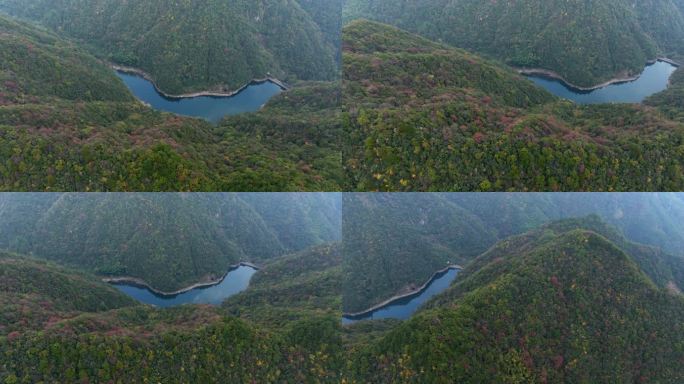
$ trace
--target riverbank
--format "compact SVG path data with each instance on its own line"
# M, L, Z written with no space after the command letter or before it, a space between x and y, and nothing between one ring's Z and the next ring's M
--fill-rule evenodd
M106 278L102 278L102 281L109 284L125 284L146 289L158 296L165 297L173 297L183 293L185 293L198 288L206 288L220 284L230 272L242 266L249 267L259 271L260 268L254 264L247 262L241 262L237 264L230 266L226 273L219 279L196 283L190 286L171 292L167 292L156 289L142 279L134 277L126 276Z
M424 291L433 280L438 276L450 270L461 270L464 268L458 265L452 264L443 269L436 272L421 286L408 292L396 295L388 299L365 310L359 312L351 313L343 313L343 317L353 318L356 317L362 317L382 308L395 301L419 294Z
M543 77L558 81L571 90L577 92L591 92L612 85L625 83L635 81L641 77L641 73L635 76L626 75L621 77L616 77L605 82L591 87L584 87L571 83L556 72L550 70L538 68L514 68L517 72L522 75ZM664 62L676 67L680 67L681 64L671 59L662 57L650 60L646 63L646 67L654 64L657 62Z
M150 82L159 94L168 99L172 99L177 100L200 97L233 97L241 92L251 85L260 84L268 82L272 83L284 90L288 90L290 88L285 83L275 78L269 76L262 79L254 79L236 90L229 92L205 91L176 95L168 94L160 89L149 74L137 68L121 66L119 65L111 64L112 69L119 72L139 76Z

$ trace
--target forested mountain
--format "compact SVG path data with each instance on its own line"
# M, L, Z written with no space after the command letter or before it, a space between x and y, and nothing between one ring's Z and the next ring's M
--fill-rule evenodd
M343 198L343 243L345 270L343 290L343 307L346 312L359 312L398 293L403 293L424 283L436 271L445 267L448 263L463 264L484 251L496 241L496 234L475 216L457 205L432 194L420 194L401 195L379 194L345 194Z
M659 108L665 115L672 119L680 122L684 122L684 69L680 68L671 75L669 89L654 95L645 100L645 104Z
M500 240L523 233L555 220L597 215L599 222L583 221L592 225L591 230L601 233L630 255L658 286L663 288L672 285L681 288L684 284L684 237L680 223L684 221L684 204L678 194L576 194L572 193L538 194L531 193L499 194L461 193L457 194L435 194L415 193L411 194L345 194L343 209L344 281L343 309L347 312L362 311L398 293L402 293L427 281L433 273L451 263L467 266L478 256Z
M104 284L93 276L77 272L43 261L13 254L1 252L0 257L0 325L0 337L20 334L30 330L41 330L62 320L77 316L82 312L102 312L113 309L136 305L135 300Z
M261 111L227 118L217 126L204 121L157 112L137 102L121 82L106 66L71 43L33 26L13 21L0 14L0 52L6 59L0 65L0 190L23 191L329 191L340 189L342 173L339 145L340 121L340 89L335 83L300 83L298 87L275 97Z
M641 73L645 63L661 55L680 56L684 54L684 8L679 0L653 0L647 1L609 0L573 1L557 0L537 0L485 2L476 0L427 0L398 2L387 0L345 0L344 21L364 18L385 22L438 41L484 54L516 67L541 68L557 72L570 83L584 87L594 86L613 78Z
M193 305L164 309L132 304L130 299L91 276L16 255L0 255L0 303L2 307L0 335L0 382L7 383L38 382L114 382L143 383L151 380L168 383L204 382L209 383L232 382L337 382L341 363L341 353L339 313L329 305L327 296L337 294L321 290L315 291L322 302L308 310L295 301L285 304L281 295L280 303L292 316L279 318L278 324L266 319L228 315L229 310L240 312L262 308L257 304L250 304L252 298L261 296L274 303L279 294L292 295L294 290L302 289L301 297L305 298L314 286L284 287L287 276L317 275L317 265L311 268L295 262L317 260L321 269L327 263L336 264L334 248L330 246L311 250L300 255L284 256L282 261L265 266L263 279L257 272L254 293L250 287L245 293L249 298L226 304L225 308ZM273 287L272 296L263 296L269 285Z
M556 99L505 67L463 51L438 44L389 26L367 21L353 21L343 31L343 49L344 158L346 190L422 191L621 191L682 190L684 178L681 150L684 139L684 124L669 119L656 109L641 105L604 105L581 106ZM662 108L666 110L668 102L662 100Z
M503 241L464 270L445 296L436 298L433 309L424 310L377 341L363 347L350 366L350 376L360 381L409 383L418 382L507 382L511 383L604 381L609 382L680 382L684 377L679 365L684 355L684 300L681 295L658 289L625 252L609 240L593 231L574 227L556 231L545 229Z
M173 291L201 281L212 281L224 275L230 266L242 261L260 263L273 257L304 249L310 246L341 239L338 194L269 194L269 204L264 203L264 196L253 194L23 194L0 194L0 248L20 252L109 276L128 276L142 279L153 287L163 291Z
M499 382L580 382L584 381L677 383L684 377L677 368L684 355L684 299L673 281L684 277L682 259L651 246L637 244L624 234L643 232L644 237L658 242L659 234L678 233L684 198L671 194L353 194L324 208L309 195L273 196L270 202L261 195L165 195L141 194L118 201L157 220L169 235L164 241L174 245L172 237L200 236L194 227L211 235L210 223L220 222L237 248L241 234L253 233L262 240L261 249L273 244L304 244L291 238L293 231L267 233L286 226L299 227L304 238L321 232L307 230L307 226L327 227L313 219L339 222L339 206L344 209L343 237L293 253L285 252L262 260L247 289L216 306L188 304L167 309L138 305L91 274L18 254L0 254L0 382L240 382L345 383ZM405 268L425 269L421 264L443 265L442 250L465 266L453 284L406 321L365 321L343 327L341 305L348 305L350 270L347 257L367 257L363 277L350 282L360 286L388 276L377 268L394 266L397 279L406 277ZM26 233L31 224L30 208L56 216L64 210L57 201L103 195L49 195L49 203L37 194L22 200L7 194L0 203L1 232ZM135 227L153 244L157 238L149 223L133 213L109 221L114 205L80 202L83 211L71 210L71 215L108 230L113 240L126 241L124 228ZM70 226L69 219L44 223L70 243L70 232L84 231L97 242L94 232ZM591 211L597 215L555 221L555 217ZM9 211L24 219L11 228L5 219ZM202 243L212 248L212 240L204 236ZM173 203L184 198L187 209ZM48 227L37 235L49 237ZM200 214L209 224L197 223Z
M327 323L333 329L339 328L340 322L342 274L341 270L343 254L338 243L329 243L267 261L250 282L249 288L240 294L230 297L221 306L229 313L262 325L288 328L294 324L302 325L310 322ZM302 329L296 342L305 344L317 342L327 344L329 348L337 350L340 346L339 335L329 334L330 339L326 340L320 335L313 334L309 335L305 334ZM300 324L299 320L307 320Z
M159 87L166 93L177 94L206 90L235 90L254 79L261 79L270 74L283 80L329 80L337 77L336 55L340 48L335 43L335 30L339 25L340 0L314 5L307 1L301 6L297 0L185 1L170 2L162 0L127 1L123 0L101 0L84 2L76 0L47 1L43 0L2 0L0 9L13 15L36 20L62 34L85 42L97 56L116 63L141 69L149 73Z
M94 58L74 45L63 40L50 33L0 15L0 49L3 59L0 63L0 106L15 104L31 104L37 98L57 98L78 101L134 101L133 97L115 75Z

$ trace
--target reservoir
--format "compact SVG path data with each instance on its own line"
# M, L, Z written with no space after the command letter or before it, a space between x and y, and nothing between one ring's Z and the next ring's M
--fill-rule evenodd
M160 93L152 82L140 76L120 71L116 71L117 76L121 79L135 97L157 110L174 113L179 115L202 118L216 124L225 116L257 111L270 99L284 90L278 85L270 81L249 84L238 93L232 96L202 96L183 98L176 98L168 97Z
M431 298L447 289L457 276L460 271L457 269L449 269L434 276L433 278L424 289L412 295L396 299L382 307L366 313L355 316L343 316L343 324L350 324L356 321L378 319L407 319L423 304Z
M252 276L256 273L256 269L245 265L241 265L229 271L221 282L213 286L197 288L188 291L174 295L160 295L146 288L135 285L123 283L117 283L113 284L118 290L128 295L141 302L161 307L167 307L176 306L184 304L210 304L217 305L222 303L226 299L244 290L248 287Z
M657 61L653 64L646 66L639 78L633 81L629 81L608 85L604 87L589 91L576 89L559 80L539 75L528 75L527 77L536 84L553 94L560 97L571 100L579 104L620 103L639 103L649 96L662 91L667 88L670 77L677 67L669 63L662 61Z

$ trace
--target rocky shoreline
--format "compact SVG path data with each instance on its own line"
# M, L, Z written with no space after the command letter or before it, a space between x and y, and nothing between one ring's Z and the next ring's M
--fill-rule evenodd
M141 77L150 82L154 87L157 92L166 98L179 100L181 99L201 97L231 97L238 94L251 85L262 84L268 82L275 84L284 90L288 90L289 88L284 82L272 77L266 77L262 79L254 79L236 90L231 92L204 91L192 93L176 95L168 94L160 89L149 74L137 68L123 66L111 64L111 68L119 72L136 75Z
M106 278L102 278L102 281L109 284L125 284L147 289L156 295L163 297L174 297L180 294L199 288L205 288L220 284L230 272L242 266L250 267L256 270L261 269L257 266L248 262L242 262L231 266L228 270L220 279L204 282L199 282L187 287L171 292L167 292L156 289L142 279L134 277L126 276Z
M343 313L343 317L358 317L366 315L387 305L394 301L415 295L423 291L437 276L450 270L461 270L464 268L458 265L452 264L443 269L436 272L421 286L406 293L396 295L388 299L365 310L359 312L351 313Z
M567 87L573 90L583 92L589 92L606 87L610 85L618 84L635 81L639 79L641 75L641 73L635 76L616 77L605 82L591 87L582 87L569 82L558 73L550 70L538 68L515 68L518 73L524 75L539 76L548 78L559 81ZM676 67L682 65L672 59L661 57L656 59L647 61L646 66L652 65L659 61L667 63Z

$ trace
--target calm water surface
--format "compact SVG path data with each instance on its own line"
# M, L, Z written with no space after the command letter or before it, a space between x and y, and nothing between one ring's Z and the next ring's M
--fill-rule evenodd
M383 319L407 319L423 304L431 298L447 289L457 276L460 271L456 269L450 269L435 276L425 289L413 295L395 300L380 308L369 313L358 316L343 316L343 324L349 324L360 320Z
M159 93L151 82L138 75L116 71L117 76L122 79L125 84L136 98L148 104L154 109L186 116L203 118L217 124L224 116L257 111L270 99L283 91L281 87L271 82L255 83L248 86L236 95L228 97L202 96L190 98L169 98Z
M629 82L615 84L591 91L584 91L573 89L562 82L557 80L535 75L527 77L535 83L553 94L557 96L571 100L579 104L618 103L639 103L649 96L662 91L666 89L671 75L678 68L673 65L662 61L658 61L654 64L646 66L639 79Z
M210 304L217 305L221 303L226 299L246 289L256 269L246 266L240 266L228 272L226 276L221 283L213 286L202 288L196 288L187 292L172 296L162 296L158 295L146 288L136 286L127 284L113 284L117 289L126 294L141 302L161 307L167 307L176 306L184 304Z

